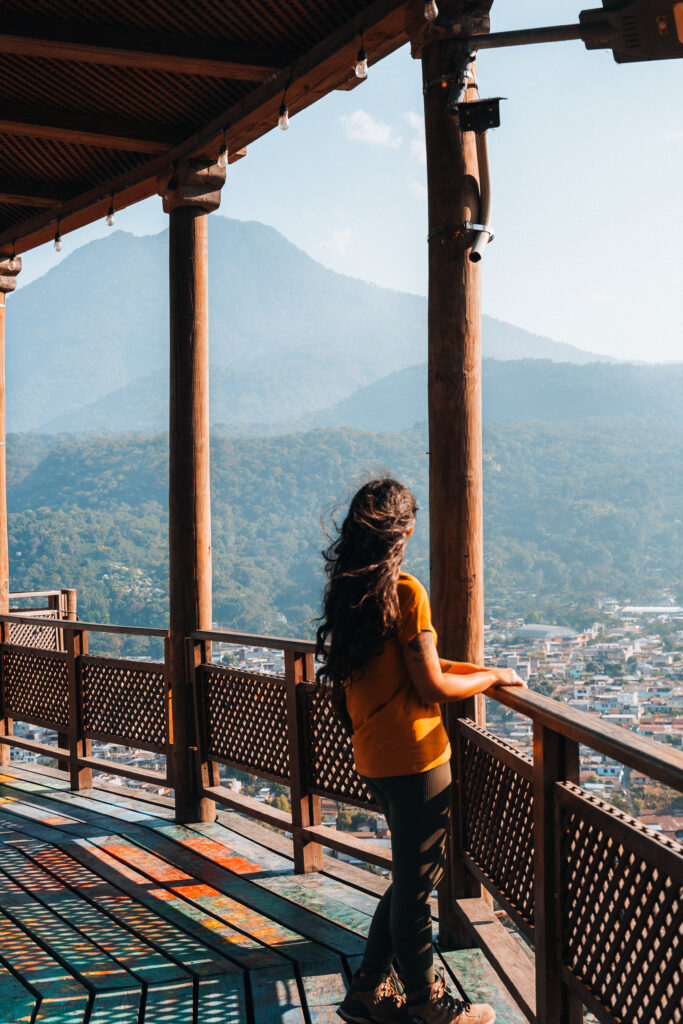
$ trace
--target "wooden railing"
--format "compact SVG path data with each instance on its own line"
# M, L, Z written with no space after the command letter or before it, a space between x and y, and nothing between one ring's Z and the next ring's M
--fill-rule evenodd
M440 929L446 939L456 933L482 947L531 1021L541 1024L579 1024L584 1004L605 1024L673 1024L682 1020L683 976L681 972L683 847L580 788L579 743L683 793L683 753L546 698L518 688L496 688L495 699L534 722L533 759L468 719L455 719L452 738L456 802L452 821L451 866L441 904ZM235 633L199 632L187 639L188 666L195 696L198 784L203 796L291 833L297 872L322 867L322 848L328 847L389 868L389 851L321 824L321 796L365 807L374 806L354 767L350 741L333 712L329 690L314 683L314 649L311 643ZM13 615L0 617L4 636L0 651L1 745L15 745L60 758L70 769L73 788L90 786L93 767L141 780L172 784L168 775L92 757L90 743L100 739L167 754L167 767L172 764L167 664L88 657L87 634L95 631L159 637L167 641L166 631L129 629ZM213 663L211 646L218 643L270 649L284 654L284 674L268 675ZM220 764L289 786L291 814L222 785ZM30 622L64 632L65 650L42 650L12 642L11 629ZM13 717L67 734L69 744L58 748L13 737ZM494 898L526 938L527 946L505 929L492 907Z
M163 660L157 662L89 656L88 635L98 633L159 638L168 643L168 630L110 626L41 616L31 613L0 615L2 642L0 646L0 751L12 746L57 759L59 766L70 772L72 789L92 787L92 769L159 785L170 785L171 716L166 652ZM114 743L166 756L164 772L92 756L92 740ZM46 744L14 734L15 720L57 732L57 745Z

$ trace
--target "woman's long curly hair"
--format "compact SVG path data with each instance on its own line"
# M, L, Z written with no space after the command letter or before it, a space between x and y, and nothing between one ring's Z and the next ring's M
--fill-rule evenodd
M355 677L369 659L382 650L385 639L396 633L399 610L397 592L397 583L402 560L418 507L414 496L408 487L391 478L370 480L356 492L336 538L323 553L328 580L323 597L323 609L316 635L316 653L321 664L317 672L318 681L333 683L335 704L346 724L344 686Z

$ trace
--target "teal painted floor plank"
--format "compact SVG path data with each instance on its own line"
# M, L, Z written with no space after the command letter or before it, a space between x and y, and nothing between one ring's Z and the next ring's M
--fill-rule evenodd
M68 966L68 970L86 986L94 991L119 989L140 991L140 986L125 970L37 900L17 886L4 872L0 870L0 905L4 914L27 931L32 938L47 949L55 959L59 960Z
M193 988L191 984L168 984L148 989L144 1014L144 1024L193 1024Z
M505 989L497 974L490 965L482 951L475 949L453 951L440 951L439 955L446 965L459 980L470 1001L474 1003L490 1003L496 1011L496 1024L528 1024L527 1020Z
M17 845L5 840L0 849L0 866L15 882L29 891L32 895L106 953L121 966L146 984L152 985L177 980L182 977L188 977L175 965L170 963L152 948L64 887L60 881L28 859Z
M35 1010L38 1004L38 997L30 992L5 966L0 966L0 1004L2 1019L7 1024L30 1024Z
M89 998L88 990L73 978L66 969L51 957L9 918L0 912L0 952L3 962L19 975L26 985L30 986L40 1000L36 1021L42 1024L84 1024Z
M251 988L254 1019L254 1024L303 1024L305 1018L302 1010L298 988L295 978L283 978L280 973L271 969L252 973L251 980Z
M302 971L302 981L307 1007L312 1024L339 1024L340 1018L336 1015L336 1010L346 994L347 986L343 972L326 973L323 966L317 971L307 969Z

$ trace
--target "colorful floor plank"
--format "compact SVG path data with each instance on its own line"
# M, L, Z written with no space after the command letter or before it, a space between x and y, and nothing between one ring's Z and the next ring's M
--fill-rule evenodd
M165 801L111 786L72 794L66 775L44 767L12 765L0 769L0 1001L3 1024L255 1024L339 1024L336 1009L345 992L349 975L358 967L371 917L385 880L337 865L328 857L324 873L296 877L287 839L230 813L213 824L175 825L172 807ZM480 953L469 951L442 954L444 964L459 976L472 998L494 1003L500 1024L523 1024L523 1019Z

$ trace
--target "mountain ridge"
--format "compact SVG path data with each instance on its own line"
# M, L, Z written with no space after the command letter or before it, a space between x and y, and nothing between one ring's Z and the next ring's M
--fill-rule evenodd
M325 268L269 226L217 217L209 221L210 333L213 364L236 373L264 373L270 368L287 376L295 364L305 370L308 395L320 393L319 409L388 374L421 361L426 351L426 298L384 288ZM141 237L117 230L106 238L90 242L11 296L7 321L7 423L10 430L39 430L44 424L78 415L83 407L150 375L168 379L168 317L167 232ZM577 363L614 360L536 335L502 321L483 317L484 349L489 356L560 357ZM282 401L297 405L296 389Z

